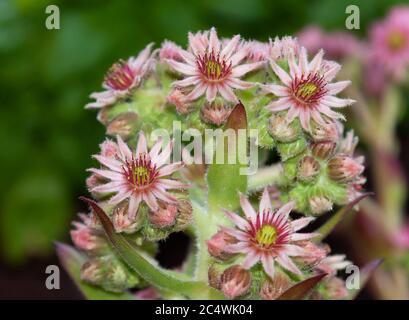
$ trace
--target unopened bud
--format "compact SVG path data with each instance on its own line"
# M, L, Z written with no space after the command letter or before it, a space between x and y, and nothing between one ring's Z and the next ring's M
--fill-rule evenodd
M107 139L105 141L100 144L101 155L105 157L112 158L116 156L118 152L118 146L114 141Z
M341 279L337 277L331 277L325 284L324 288L325 294L327 297L327 299L337 300L345 298L348 294L348 291L346 287L345 282Z
M70 231L71 237L73 242L75 246L81 250L86 251L93 253L97 252L105 247L106 243L105 243L103 238L95 234L95 231L91 228L83 224L78 222L74 222L75 229Z
M107 129L107 134L113 136L119 135L120 136L124 139L126 139L132 135L132 134L136 129L135 125L138 120L138 116L136 113L132 112L128 112L120 114L116 117L108 124Z
M364 166L360 162L353 158L347 155L337 155L329 160L328 165L328 174L330 178L336 181L344 182L348 182L353 180L359 176L364 170Z
M213 264L209 267L208 272L208 282L210 286L216 289L220 289L220 279L222 272L219 270L218 269L217 265Z
M174 105L176 109L179 114L186 114L190 112L191 108L190 109L191 104L187 101L186 96L180 89L176 88L169 94L167 98L167 102L172 105Z
M178 209L176 205L170 204L164 206L159 208L156 212L152 212L149 216L149 220L152 225L158 228L167 228L172 226L175 224L178 213Z
M201 118L205 123L212 124L218 126L219 126L225 123L232 110L229 106L226 105L224 101L215 101L211 103L206 103L201 109Z
M128 270L119 260L111 256L104 256L92 259L84 263L81 269L81 279L91 284L100 286L107 291L116 292L120 292L133 287L140 282L139 278Z
M237 241L236 239L225 232L221 230L216 233L213 237L206 241L208 248L208 250L209 254L218 259L224 261L228 260L235 255L231 253L226 251L225 250L225 249L227 245L236 243Z
M98 176L99 175L92 173L86 180L86 184L87 188L91 193L91 190L105 182Z
M178 202L178 213L175 226L176 231L180 231L185 229L192 223L193 219L193 211L192 206L189 200L185 199L179 199Z
M220 286L221 291L223 292L226 297L231 298L235 298L243 295L247 293L251 285L251 276L250 272L238 265L233 265L235 266L230 267L224 271L221 277Z
M330 251L329 247L326 245L318 245L314 243L311 241L303 241L299 243L299 246L302 247L307 254L303 256L296 259L299 260L303 263L312 266L317 264L323 259L327 256Z
M269 279L263 282L263 283L260 290L260 297L264 300L273 300L277 299L280 295L290 287L290 279L285 275L281 273L277 273L274 277L274 279Z
M309 199L309 203L310 209L312 214L316 215L320 215L329 211L332 210L333 204L333 202L326 197L324 196L314 196Z
M316 160L311 156L304 156L306 157L302 158L298 164L298 177L301 181L308 182L312 182L316 178L319 173L320 169L320 165L318 161Z
M317 125L313 126L311 134L314 141L328 141L337 142L339 139L339 130L337 124L333 122L334 123L329 123L325 126Z
M81 270L81 278L84 282L85 281L94 285L96 285L100 284L104 276L103 267L103 262L98 259L92 259L87 261L82 265Z
M283 142L290 142L296 140L300 134L300 130L295 121L288 123L285 116L281 115L273 115L269 121L269 126L268 130L272 137L278 141Z
M332 141L321 141L319 142L315 142L311 144L312 154L317 157L323 159L327 159L333 155L335 151L336 147L336 143Z
M128 205L124 203L120 203L120 204L116 206L113 210L112 219L113 224L116 232L121 233L121 232L128 233L133 233L137 230L138 226L139 219L142 215L137 214L136 219L130 219L128 213Z

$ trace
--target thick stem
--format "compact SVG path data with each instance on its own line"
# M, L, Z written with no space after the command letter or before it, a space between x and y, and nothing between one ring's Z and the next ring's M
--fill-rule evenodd
M278 163L265 168L259 169L255 175L249 176L248 181L248 191L255 191L260 190L267 186L275 185L279 185L283 184L284 180L283 170L282 165Z

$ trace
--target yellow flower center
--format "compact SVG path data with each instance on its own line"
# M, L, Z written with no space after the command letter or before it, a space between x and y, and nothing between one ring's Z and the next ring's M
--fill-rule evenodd
M302 100L308 100L317 92L318 88L316 84L308 82L301 85L300 86L297 90L295 94L297 97L298 98Z
M264 225L261 229L257 231L256 236L257 243L263 246L268 246L274 244L276 240L277 236L277 232L275 228L273 226L269 225Z
M139 185L144 185L149 183L150 178L150 174L149 169L143 166L138 166L134 168L133 173L133 179L135 184L141 186Z
M405 44L405 39L401 33L399 32L394 32L390 34L388 38L388 44L391 49L395 51L401 49Z
M219 78L221 74L222 70L222 66L217 61L213 61L211 60L207 62L206 67L207 71L207 75L210 79L212 77Z

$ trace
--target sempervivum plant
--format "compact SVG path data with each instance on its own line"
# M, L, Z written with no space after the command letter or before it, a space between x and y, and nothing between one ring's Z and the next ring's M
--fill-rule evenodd
M108 138L100 145L100 153L94 156L96 161L87 180L90 198L81 198L91 207L88 214L80 214L80 222L75 222L71 235L75 248L60 244L57 249L63 264L87 298L134 299L150 298L211 299L343 299L352 297L357 293L348 289L344 280L337 272L351 264L342 254L330 255L330 248L322 241L345 215L367 194L363 192L364 157L354 155L358 141L351 130L344 137L343 116L338 110L353 103L351 99L337 96L350 84L345 80L334 80L341 66L335 62L325 60L323 50L309 60L306 49L291 37L277 38L267 43L243 40L238 34L230 39L220 39L213 28L209 31L189 33L187 49L166 40L158 50L150 44L138 56L116 62L108 71L103 84L105 91L91 94L94 101L86 106L98 110L98 120L106 126ZM159 248L158 242L165 240L171 233L183 231L197 244L191 246L185 261L175 270L164 269L154 260ZM255 162L262 167L257 170L247 170L254 158L254 152L263 156ZM201 138L214 131L223 133L210 142ZM362 270L361 280L366 280L376 264ZM277 157L280 161L276 164L264 165L268 157ZM327 221L315 221L316 216L328 215ZM335 206L342 206L336 213L331 212ZM233 133L235 139L231 140L227 132Z

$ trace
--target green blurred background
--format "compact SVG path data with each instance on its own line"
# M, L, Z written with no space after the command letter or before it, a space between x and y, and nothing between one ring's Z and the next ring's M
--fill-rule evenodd
M277 35L294 34L308 24L318 24L327 30L344 29L346 5L358 4L361 14L361 29L353 32L363 36L371 22L384 16L388 8L400 2L388 0L364 1L341 0L337 1L263 0L207 0L195 1L169 0L165 1L97 0L78 1L14 0L0 0L0 173L0 297L10 297L10 291L3 290L10 281L16 284L12 297L46 296L41 290L35 288L38 283L42 287L43 280L33 283L31 290L17 285L19 280L29 282L36 272L44 273L43 264L53 263L53 240L67 241L70 222L82 206L77 201L78 196L87 193L84 184L87 169L91 164L90 155L96 152L104 136L104 128L96 121L94 112L84 110L83 106L89 101L88 94L99 89L105 70L118 59L134 55L152 40L158 45L166 38L185 45L187 31L205 29L215 26L223 37L239 33L248 38L266 40ZM60 7L61 30L47 30L45 26L45 9L51 3Z

